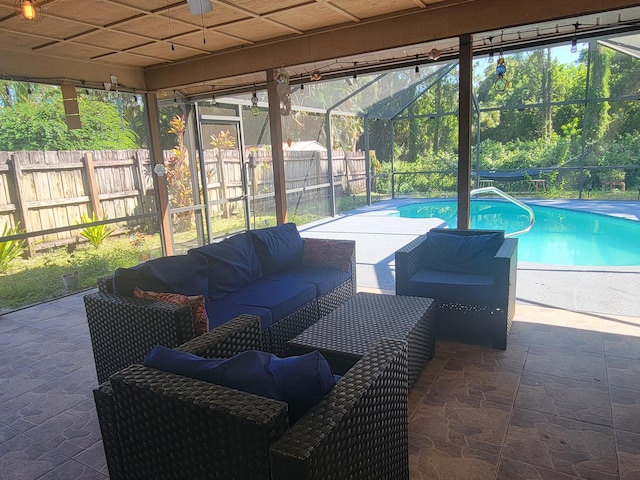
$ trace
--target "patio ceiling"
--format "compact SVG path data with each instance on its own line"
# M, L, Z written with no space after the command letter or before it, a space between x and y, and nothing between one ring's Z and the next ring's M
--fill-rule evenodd
M575 23L579 22L579 33L585 35L611 28L633 28L640 19L640 7L632 0L541 0L514 4L509 0L212 0L213 11L203 14L192 14L186 0L39 0L43 13L42 22L35 24L20 20L14 12L14 0L0 0L0 75L6 79L40 81L44 83L76 83L99 89L115 75L122 90L155 91L160 99L173 96L176 89L184 98L210 93L213 87L220 93L233 93L254 85L265 86L267 70L286 67L294 83L308 81L310 73L317 69L326 78L350 75L353 69L362 74L429 61L429 52L436 47L441 53L441 61L455 58L458 53L458 35L473 33L474 50L481 53L492 46L557 39L569 39L576 32Z

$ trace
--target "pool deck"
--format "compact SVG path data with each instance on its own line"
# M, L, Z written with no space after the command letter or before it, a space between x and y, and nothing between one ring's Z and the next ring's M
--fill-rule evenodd
M640 290L640 266L628 267L593 267L548 265L519 261L516 294L518 303L564 309L574 311L627 316L640 318L640 302L637 297ZM360 289L381 290L387 292L395 292L395 275L394 252L428 230L443 225L440 219L412 219L393 216L397 206L424 201L423 199L395 199L381 202L351 211L346 214L300 226L301 236L308 237L356 240L357 280ZM640 220L640 202L632 201L570 200L524 200L528 203L600 213L636 220Z

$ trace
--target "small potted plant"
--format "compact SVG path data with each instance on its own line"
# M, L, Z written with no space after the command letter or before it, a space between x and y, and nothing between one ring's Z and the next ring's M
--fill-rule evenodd
M74 291L78 289L79 281L79 273L77 269L73 271L68 273L62 274L62 278L65 292L70 292Z

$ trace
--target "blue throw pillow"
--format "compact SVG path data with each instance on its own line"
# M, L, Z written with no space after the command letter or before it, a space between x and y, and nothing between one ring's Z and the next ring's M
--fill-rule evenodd
M289 223L272 227L249 231L252 238L255 250L260 260L263 275L267 275L294 267L302 264L303 252L304 243L294 223Z
M151 260L130 268L118 268L115 272L113 280L114 292L121 295L133 296L133 290L136 286L142 290L166 293L175 293L192 296L203 295L206 299L208 295L208 272L207 263L187 255L163 257Z
M489 274L493 272L494 257L504 240L504 234L500 232L491 232L468 235L459 235L453 232L428 231L424 247L424 251L427 256L425 260L425 268L441 271L474 274Z
M252 350L243 352L228 359L207 359L185 352L175 350L157 345L144 360L144 366L173 373L262 396L286 402L288 406L290 423L294 423L308 410L322 399L335 385L335 379L326 360L319 352L315 351L304 355L281 358L266 352Z

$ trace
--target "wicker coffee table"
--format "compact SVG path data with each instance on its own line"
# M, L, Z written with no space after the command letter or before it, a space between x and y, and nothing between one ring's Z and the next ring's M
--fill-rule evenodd
M330 364L335 374L343 375L372 347L382 338L398 339L408 342L409 386L413 384L427 361L433 357L435 350L435 324L433 316L432 299L419 297L387 295L366 293L357 293L334 311L322 318L299 335L288 342L289 354L298 355L315 350L320 351Z

